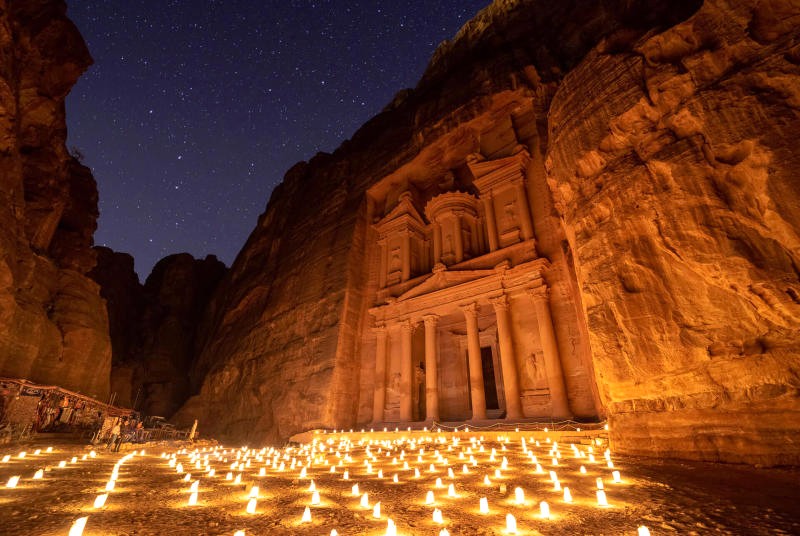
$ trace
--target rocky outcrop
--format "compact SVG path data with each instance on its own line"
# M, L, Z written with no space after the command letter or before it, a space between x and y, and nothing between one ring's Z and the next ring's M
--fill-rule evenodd
M0 2L0 83L0 229L0 351L0 374L60 386L102 399L108 397L111 356L107 317L97 284L85 275L96 264L91 242L98 214L96 185L89 169L70 156L65 147L66 131L64 105L65 95L92 60L77 29L65 16L66 7L62 1L39 0L28 2Z
M800 421L800 280L800 181L796 178L800 157L796 135L800 130L800 5L774 0L758 2L709 1L688 21L624 46L604 42L563 79L553 99L549 117L548 179L569 233L585 308L597 378L618 449L631 453L770 463L799 463L800 449L792 423Z
M362 384L371 371L358 359L370 324L370 258L367 253L376 192L366 193L378 181L429 187L448 176L457 181L469 154L505 155L517 144L531 152L527 183L539 251L552 264L545 276L554 294L552 313L559 325L558 346L578 357L575 370L564 370L574 412L589 415L593 407L575 408L575 385L592 385L599 412L608 416L616 449L625 452L730 461L799 463L800 448L793 436L800 406L798 391L800 307L797 164L799 7L789 0L678 2L548 2L497 0L438 51L416 90L400 92L391 104L332 155L321 155L290 170L212 301L202 325L201 352L191 375L198 392L177 414L179 423L199 418L206 433L249 440L279 439L315 426L348 427L369 421L371 394Z
M189 373L195 360L195 342L199 320L213 292L226 271L226 267L212 255L199 260L186 253L168 256L157 263L144 285L140 284L134 270L133 258L128 254L115 252L107 248L97 248L98 264L91 274L101 287L101 293L107 304L114 359L111 374L112 391L120 405L133 406L149 415L171 416L188 398L190 391Z

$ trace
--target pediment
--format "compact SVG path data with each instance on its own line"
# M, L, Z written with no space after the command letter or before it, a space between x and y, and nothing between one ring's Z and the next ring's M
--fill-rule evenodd
M473 281L479 280L491 275L495 274L495 270L468 270L450 271L444 270L434 273L424 281L397 297L398 302L414 298L419 296L454 287Z
M425 221L414 205L411 199L411 195L402 194L400 197L397 205L382 218L376 225L379 230L388 226L393 222L400 221L415 224L422 227L426 225Z

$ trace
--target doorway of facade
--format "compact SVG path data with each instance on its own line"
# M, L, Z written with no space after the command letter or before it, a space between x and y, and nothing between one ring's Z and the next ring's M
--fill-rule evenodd
M481 357L485 397L487 410L500 410L494 363L491 347L481 347Z

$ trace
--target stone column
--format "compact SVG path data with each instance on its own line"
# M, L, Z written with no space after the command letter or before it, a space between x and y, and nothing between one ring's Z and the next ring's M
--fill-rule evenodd
M379 288L386 288L386 283L388 266L388 262L387 258L388 254L387 249L387 241L384 239L378 241L380 256Z
M441 263L442 251L442 245L441 226L438 222L434 221L433 224L433 260L432 265L436 265L437 263Z
M405 282L410 279L411 271L411 242L410 238L411 238L410 232L406 231L402 233L402 249L401 253L402 257L402 264L401 281Z
M462 306L466 321L468 352L468 364L470 376L470 390L472 405L472 420L486 419L486 407L479 335L477 317L477 303L472 303L467 305Z
M522 232L522 238L525 240L529 240L533 238L533 230L529 206L524 180L521 179L515 183L515 189L519 207L519 212L520 224Z
M438 334L437 330L438 316L434 315L426 315L424 318L425 332L425 361L426 365L425 370L426 394L426 421L439 420L438 395Z
M544 286L528 289L534 304L545 363L547 379L553 411L553 417L557 419L572 419L558 348L549 307L549 289Z
M386 368L387 346L387 332L386 327L382 324L378 324L374 329L376 336L376 356L375 379L374 393L373 414L373 423L384 422L384 415L386 388Z
M464 253L463 234L461 224L461 213L458 211L454 211L455 225L454 234L455 258L455 264L462 262L464 258Z
M401 321L401 369L400 392L400 420L404 422L411 422L413 417L412 408L413 402L414 370L412 356L412 337L414 325L410 320Z
M498 339L504 390L505 392L507 419L518 419L524 417L522 410L517 366L511 331L510 313L509 309L510 305L507 296L503 295L490 299L496 315L498 334Z
M488 193L482 198L486 217L487 231L490 251L496 251L499 247L498 233L493 201L493 197L490 192Z

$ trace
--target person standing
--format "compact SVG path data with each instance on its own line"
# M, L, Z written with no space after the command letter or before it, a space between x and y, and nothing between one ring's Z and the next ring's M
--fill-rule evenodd
M110 438L107 444L106 448L109 449L113 447L118 451L118 445L117 447L116 442L120 435L121 431L119 421L117 421L112 428Z

